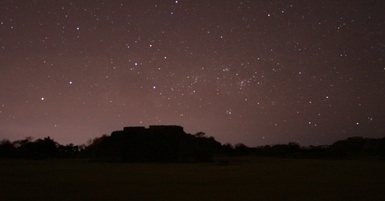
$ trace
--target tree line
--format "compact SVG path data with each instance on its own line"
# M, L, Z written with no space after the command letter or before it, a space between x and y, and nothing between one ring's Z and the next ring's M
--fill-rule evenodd
M0 158L6 158L29 159L35 159L58 158L68 158L79 157L81 152L82 154L86 149L86 145L76 145L72 144L62 145L58 143L49 137L44 138L35 140L34 141L32 137L28 137L22 140L17 140L12 142L6 139L0 140Z
M273 157L294 158L317 159L349 159L364 158L381 159L385 160L385 138L374 139L359 137L351 137L347 139L337 141L329 145L322 145L316 146L312 145L308 146L300 146L298 143L292 142L285 144L268 145L255 147L249 147L243 144L238 144L234 146L230 144L226 144L222 145L222 149L226 155L233 156L262 156Z
M87 145L76 145L72 144L62 145L58 143L49 137L33 140L30 136L22 140L10 141L5 139L0 141L0 158L31 159L64 158L86 158L93 161L122 162L208 162L213 161L215 155L236 156L255 156L297 158L326 159L339 159L372 158L385 159L385 138L377 139L372 139L360 137L354 137L338 141L330 145L314 146L301 146L297 143L280 144L251 147L241 144L232 145L228 143L226 144L221 144L212 137L208 137L202 132L191 134L185 133L181 127L158 126L153 128L133 127L129 127L122 131L115 131L108 135L104 135L89 141Z

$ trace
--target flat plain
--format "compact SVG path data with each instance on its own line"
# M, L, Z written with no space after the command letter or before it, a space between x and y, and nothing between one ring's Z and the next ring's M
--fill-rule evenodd
M0 200L40 200L145 200L297 200L385 200L385 161L373 160L314 160L244 157L227 158L230 164L206 163L162 163L92 163L85 160L41 160L37 161L29 160L0 160Z

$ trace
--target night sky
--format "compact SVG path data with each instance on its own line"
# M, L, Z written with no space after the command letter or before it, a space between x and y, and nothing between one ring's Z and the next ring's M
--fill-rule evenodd
M304 145L330 144L335 141L352 136L376 138L385 137L385 1L287 0L275 1L173 0L142 1L64 0L0 0L0 139L18 140L32 135L35 139L49 136L61 144L83 144L88 140L127 126L170 125L182 125L187 133L203 132L223 143L243 143L249 146L294 142Z

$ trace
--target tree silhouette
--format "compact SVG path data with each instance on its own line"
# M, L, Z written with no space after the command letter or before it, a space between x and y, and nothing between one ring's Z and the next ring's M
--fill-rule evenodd
M0 141L0 158L10 158L14 157L15 148L12 143L8 140L6 139L4 139Z

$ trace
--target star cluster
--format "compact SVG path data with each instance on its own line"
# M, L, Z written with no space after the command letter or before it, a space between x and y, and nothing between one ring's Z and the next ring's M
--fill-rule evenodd
M17 1L0 1L0 138L19 139L29 136L40 137L50 136L62 143L83 143L90 139L127 126L162 124L182 125L190 133L202 131L222 142L241 143L252 146L266 144L297 142L303 145L327 144L350 136L385 137L385 3L381 1L292 1L288 0L270 1L223 1L219 0L199 1L184 0L170 1L111 1L93 0L71 1Z

